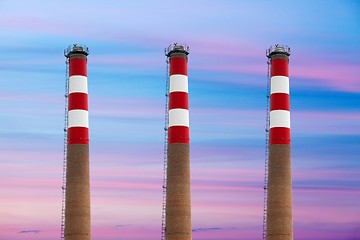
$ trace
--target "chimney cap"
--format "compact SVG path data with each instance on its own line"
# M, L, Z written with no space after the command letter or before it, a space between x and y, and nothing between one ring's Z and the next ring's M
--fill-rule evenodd
M71 54L76 54L74 53L83 54L86 56L89 54L89 51L87 46L86 45L78 44L75 43L64 50L64 56L68 58L69 58Z
M187 55L189 54L189 46L185 45L187 44L181 44L175 43L171 45L170 45L166 48L165 49L165 55L168 57L170 57L171 54L176 53L183 53Z
M290 56L290 47L289 47L285 45L275 44L275 45L270 47L270 48L266 50L266 55L269 59L270 58L274 55L279 54L285 54L286 56Z

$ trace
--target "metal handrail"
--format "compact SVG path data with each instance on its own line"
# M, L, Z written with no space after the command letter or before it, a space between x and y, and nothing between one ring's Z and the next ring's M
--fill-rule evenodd
M266 55L269 59L270 57L273 53L283 53L289 56L291 51L290 52L290 47L289 47L286 45L275 44L274 46L270 46L270 48L266 50Z
M181 44L175 43L171 45L170 45L166 48L165 49L165 55L168 56L173 52L182 52L186 54L187 55L189 54L190 50L189 46L185 45L187 44Z
M65 57L69 57L69 54L73 52L82 52L87 55L89 54L89 50L87 46L86 45L78 44L74 44L68 47L64 50L64 55Z

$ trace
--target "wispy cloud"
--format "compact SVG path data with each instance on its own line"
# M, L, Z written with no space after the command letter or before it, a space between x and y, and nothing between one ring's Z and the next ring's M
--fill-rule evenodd
M156 240L160 235L163 174L165 62L164 47L173 42L185 43L190 46L189 65L189 87L191 131L192 222L194 239L201 240L259 239L261 235L263 196L266 88L267 59L264 50L279 40L291 47L290 66L292 113L292 154L294 189L294 217L296 238L310 240L359 239L359 142L360 132L359 97L360 87L359 56L357 7L349 1L332 1L325 10L322 3L313 3L311 10L307 4L283 5L282 14L268 18L267 12L277 12L276 4L241 3L237 1L183 1L178 7L184 10L184 17L173 17L172 5L157 1L136 0L127 2L113 1L109 3L77 1L84 13L79 19L79 8L69 8L70 1L16 0L0 2L0 83L0 143L0 198L2 202L0 225L1 237L7 240L30 239L58 239L59 210L61 206L65 66L63 48L75 42L84 43L90 48L88 67L89 75L89 115L91 130L91 176L93 227L93 239L110 240Z
M208 231L222 230L225 228L217 227L211 227L207 228L196 228L192 229L192 232L198 232L203 231L201 232Z
M37 234L41 232L41 230L24 230L17 232L20 234L24 234L33 233Z
M119 224L114 226L116 227L114 228L118 229L128 227L132 225L130 224Z
M305 82L311 86L310 84L314 85L323 86L333 89L337 89L342 91L355 92L360 92L360 85L358 81L359 69L357 65L345 64L334 61L328 64L321 64L311 65L307 62L305 66L301 64L292 66L292 71L291 75L297 78L303 78Z

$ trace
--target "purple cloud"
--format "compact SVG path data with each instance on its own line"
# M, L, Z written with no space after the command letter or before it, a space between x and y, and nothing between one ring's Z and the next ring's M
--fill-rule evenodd
M41 232L41 230L24 230L17 232L20 234L24 234L33 233L37 234Z

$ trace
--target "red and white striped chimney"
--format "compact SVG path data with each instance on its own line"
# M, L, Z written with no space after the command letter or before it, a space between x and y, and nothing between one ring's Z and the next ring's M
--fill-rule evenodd
M166 197L166 219L165 240L192 240L191 213L190 175L189 120L188 87L188 72L187 65L189 49L185 46L176 44L167 49L166 54L170 62L170 75L169 98L169 109L168 145Z
M68 134L67 157L66 180L65 226L65 230L64 234L65 240L91 240L90 211L90 188L89 165L89 135L88 112L88 96L87 73L87 61L88 49L87 47L74 44L65 51L65 55L69 61L69 78L68 101Z
M69 62L69 84L68 107L68 144L88 144L89 142L88 110L88 95L87 72L87 59L80 57L70 57ZM74 54L72 51L72 55Z
M170 75L169 98L169 125L168 142L169 144L176 143L180 143L189 144L189 115L188 92L188 79L187 58L185 53L181 52L176 54L179 56L174 55L177 52L172 52L170 55ZM176 47L175 49L172 51L176 51Z
M291 165L290 130L290 106L289 83L289 61L290 49L285 46L275 45L274 49L269 49L267 55L270 60L271 67L270 92L270 126L269 141L268 184L266 234L266 240L293 240L292 205L292 188Z
M285 144L290 145L290 104L289 85L288 56L285 51L282 51L283 48L278 47L270 54L271 60L271 71L270 112L270 145L275 144Z

